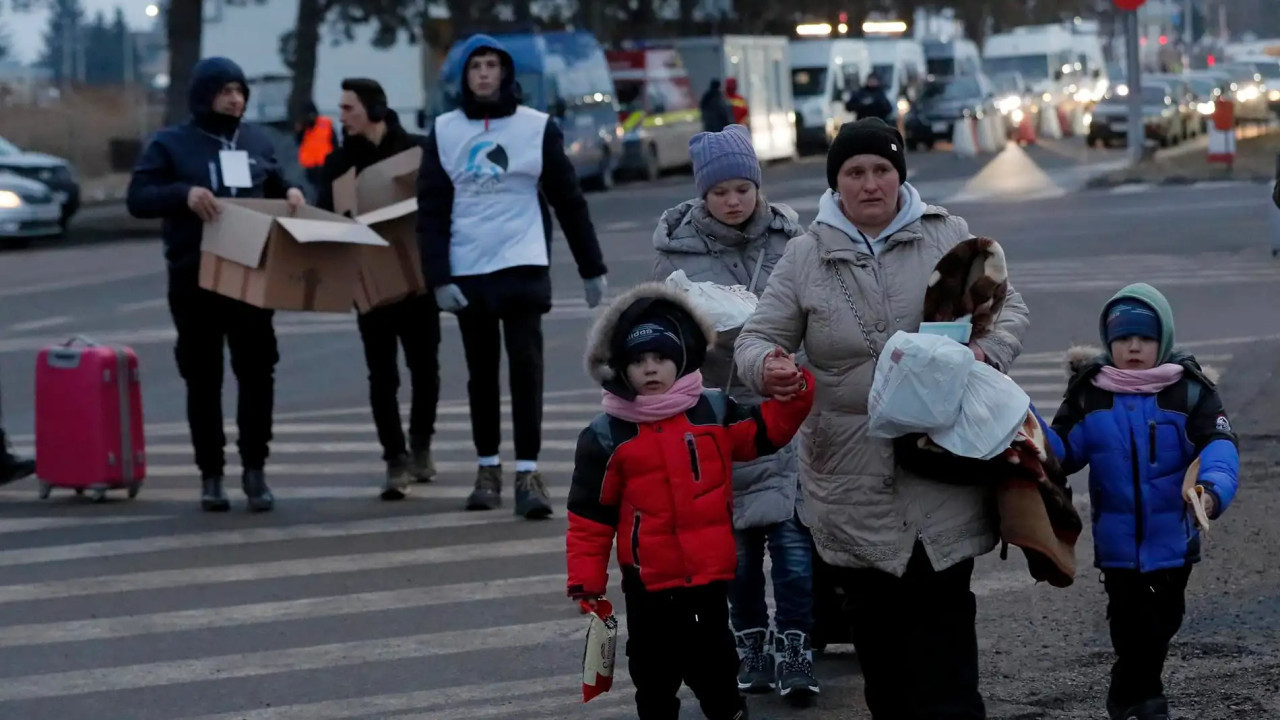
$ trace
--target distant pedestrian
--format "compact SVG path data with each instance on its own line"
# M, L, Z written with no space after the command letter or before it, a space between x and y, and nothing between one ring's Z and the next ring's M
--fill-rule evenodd
M789 443L812 407L812 375L799 371L790 357L773 357L773 369L800 378L800 386L786 397L754 405L740 404L721 391L705 389L700 370L708 347L716 340L714 326L693 308L686 296L657 282L638 286L617 300L594 326L588 340L586 364L590 376L604 388L603 411L579 436L568 506L568 596L592 604L605 595L610 554L616 536L628 627L627 653L639 720L671 720L679 716L678 690L683 683L692 690L709 720L745 720L748 711L735 679L737 658L725 599L737 565L731 513L731 465L774 453Z
M251 511L265 511L273 508L274 498L266 482L264 468L269 453L274 399L274 369L279 359L272 312L199 288L200 247L204 222L214 221L221 211L219 198L285 198L295 207L306 203L302 190L286 186L271 141L260 128L241 121L250 91L242 69L228 58L214 57L201 60L194 68L189 93L190 121L159 131L143 151L134 168L127 195L128 210L137 218L163 218L163 235L168 272L168 303L177 331L176 362L187 387L187 411L196 464L202 476L201 506L207 511L227 511L230 504L223 490L224 448L222 393L225 342L230 349L232 369L238 381L237 423L243 487ZM246 175L252 180L249 187L232 187L233 178Z
M738 78L728 78L725 82L725 96L731 108L732 114L732 123L750 128L750 112L747 100L739 92Z
M7 484L34 474L35 470L35 462L30 459L21 457L14 454L10 442L1 423L0 426L0 485Z
M797 517L798 481L794 446L788 445L775 454L733 466L734 521L738 566L729 594L731 618L740 657L739 688L748 692L767 692L777 687L782 695L794 698L816 694L820 688L813 674L810 635L813 629L812 560L808 533ZM653 237L658 256L652 277L659 282L680 269L694 282L711 282L725 286L745 286L750 293L761 295L790 240L805 233L796 213L789 206L769 203L761 192L761 168L746 127L731 124L721 133L698 133L689 144L698 197L663 213ZM760 396L747 388L734 370L732 346L740 328L720 333L703 374L705 387L725 390L739 403L759 402ZM765 594L764 562L766 543L771 559L776 633L771 630Z
M717 79L711 81L708 88L700 99L699 106L705 132L719 132L729 125L733 123L733 112L721 86L721 81Z
M436 476L431 450L440 386L438 351L440 340L440 318L433 294L425 293L357 315L357 320L369 375L369 394L375 425L387 468L381 496L385 500L404 499L412 482L428 482ZM394 110L390 110L383 86L371 79L353 78L341 82L340 116L345 140L340 148L328 155L323 167L318 205L325 210L333 210L332 183L353 168L359 173L368 167L417 146L425 146L426 137L406 132ZM412 386L408 445L402 424L398 396L399 383L398 348L403 348Z
M1142 283L1125 287L1103 306L1099 323L1104 350L1073 351L1068 358L1074 374L1048 437L1065 473L1071 474L1088 467L1096 566L1101 569L1108 598L1107 614L1115 655L1106 705L1112 720L1168 720L1162 673L1170 642L1180 627L1185 613L1185 592L1193 564L1200 560L1201 542L1197 520L1185 491L1196 493L1209 520L1220 517L1236 495L1239 479L1237 439L1212 380L1192 356L1174 348L1174 315L1165 297L1154 288Z
M489 510L500 506L503 476L499 452L501 437L500 366L504 345L508 356L516 466L515 513L530 519L547 518L552 512L549 495L536 463L540 452L544 374L542 316L552 308L552 289L549 269L552 229L550 209L554 209L583 281L587 307L596 307L605 295L607 270L574 167L567 156L560 126L547 114L521 105L515 90L515 67L510 54L494 38L475 34L461 50L461 107L437 117L426 143L418 181L419 233L424 271L440 309L457 314L469 375L468 388L473 438L478 456L477 478L466 505L469 510Z
M871 73L863 87L852 95L846 104L846 109L860 119L872 117L887 121L893 113L894 107L888 98L877 74Z

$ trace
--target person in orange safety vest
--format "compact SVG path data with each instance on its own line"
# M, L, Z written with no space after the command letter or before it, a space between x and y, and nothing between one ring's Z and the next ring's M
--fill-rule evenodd
M749 110L747 102L745 98L738 94L737 89L737 82L736 78L728 78L725 83L725 94L732 110L733 123L749 127Z

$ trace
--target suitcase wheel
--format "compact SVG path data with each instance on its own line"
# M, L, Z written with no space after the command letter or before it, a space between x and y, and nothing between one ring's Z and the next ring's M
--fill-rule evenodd
M134 484L128 486L127 495L130 500L136 498L139 493L140 489L140 484Z
M107 492L104 487L91 488L91 500L96 503L100 503L104 502L107 496Z
M76 496L83 496L84 492L84 488L75 488L74 492Z
M39 499L47 499L51 496L52 486L44 482L39 482Z

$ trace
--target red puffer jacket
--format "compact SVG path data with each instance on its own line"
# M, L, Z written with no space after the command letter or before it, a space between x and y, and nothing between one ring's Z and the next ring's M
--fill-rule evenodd
M609 555L615 534L619 537L617 556L627 590L658 591L733 579L737 563L732 522L731 464L773 453L789 443L809 413L813 400L813 377L804 370L806 389L788 402L767 401L755 407L741 406L721 391L705 390L696 405L681 415L652 423L632 423L602 413L580 434L569 500L568 559L568 594L574 598L605 595Z

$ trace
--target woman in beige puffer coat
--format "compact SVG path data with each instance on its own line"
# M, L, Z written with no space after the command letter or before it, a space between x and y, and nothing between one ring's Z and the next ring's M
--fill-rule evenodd
M813 622L811 545L797 514L798 486L794 448L791 444L774 455L733 466L733 519L739 564L730 591L731 620L740 654L739 689L753 694L775 689L793 700L820 692L813 674L809 638ZM699 197L664 212L653 237L658 256L652 277L662 281L679 269L693 282L709 282L726 286L740 285L759 296L791 239L804 233L792 208L768 203L760 191L761 171L746 127L731 125L720 133L699 133L689 145ZM755 403L761 400L733 371L733 342L738 329L721 332L703 368L704 384L727 391L738 402ZM772 561L776 633L771 632L765 597L764 557L766 542Z
M923 201L908 183L901 135L877 119L845 124L828 152L829 191L821 198L818 216L806 234L791 241L753 315L736 341L736 359L742 380L759 392L785 395L793 379L771 369L770 356L803 348L817 383L814 409L796 441L802 493L801 518L811 531L820 557L837 568L838 582L852 602L854 641L865 679L867 703L875 720L935 720L986 717L978 682L975 598L970 589L974 558L993 549L997 540L989 490L979 485L947 484L914 476L895 465L892 442L866 436L868 396L878 352L895 332L918 330L926 285L936 262L957 243L971 236L965 221ZM1012 290L994 330L972 347L976 358L1006 371L1020 351L1029 320L1022 297Z

